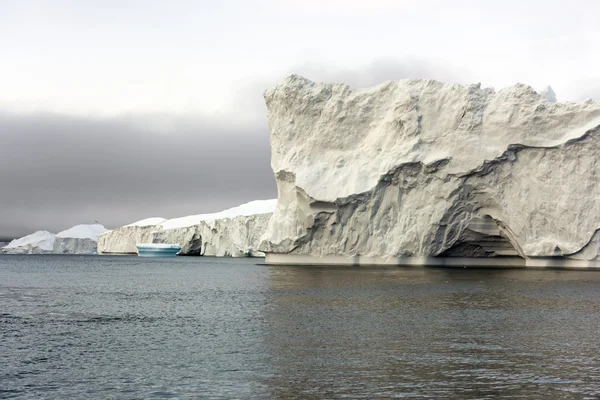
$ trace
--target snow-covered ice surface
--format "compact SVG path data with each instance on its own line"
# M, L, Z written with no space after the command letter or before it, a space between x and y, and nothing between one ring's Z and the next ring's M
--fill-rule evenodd
M136 244L143 243L178 243L183 247L179 254L186 255L231 256L237 257L250 255L255 256L263 255L257 251L260 238L265 230L269 219L277 203L276 199L252 201L220 212L194 215L166 220L158 218L139 221L100 235L98 239L98 248L100 254L133 254L137 252ZM149 222L157 222L156 225L145 225Z
M165 218L157 217L150 217L152 218L148 218L129 224L124 226L132 226L141 227L158 225L167 220Z
M161 224L163 230L187 227L198 224L203 221L211 221L228 218L234 218L240 216L247 216L251 215L272 213L276 207L277 199L270 199L268 200L258 200L249 202L220 212L194 215L166 220L157 224Z
M103 225L97 224L92 224L88 225L84 224L81 224L60 232L55 236L63 238L71 238L88 239L97 240L97 236L108 231Z

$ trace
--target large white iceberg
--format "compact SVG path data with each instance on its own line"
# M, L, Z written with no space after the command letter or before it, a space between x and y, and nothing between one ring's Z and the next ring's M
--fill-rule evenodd
M174 219L154 218L148 218L108 232L99 236L98 243L98 250L100 254L133 254L137 252L136 244L143 243L176 243L182 246L179 255L230 256L237 257L262 255L257 249L261 236L265 232L268 222L277 202L275 199L254 201L216 213L193 215Z
M52 250L53 253L64 254L95 254L97 251L97 236L108 231L105 227L99 224L84 225L82 224L73 227L67 230L60 232L56 235Z
M92 224L90 225L78 225L56 234L46 231L39 231L21 238L13 240L7 245L0 249L1 252L7 254L48 254L52 253L63 254L95 254L97 250L97 236L107 231L101 224Z
M14 239L5 246L0 249L4 254L42 254L51 253L52 251L56 235L50 232L42 230L23 237L18 239Z
M597 166L600 149L600 102L559 103L550 89L542 96L528 86L521 84L501 90L413 79L385 83L369 89L354 90L344 84L321 84L293 75L265 93L271 137L272 165L278 188L278 203L260 248L267 253L267 263L429 263L432 257L478 257L511 256L527 265L543 265L558 259L598 260L600 256L600 177Z

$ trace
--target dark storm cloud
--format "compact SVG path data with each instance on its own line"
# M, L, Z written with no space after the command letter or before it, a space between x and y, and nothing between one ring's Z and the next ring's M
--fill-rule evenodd
M172 217L220 210L250 200L274 197L276 193L274 181L269 164L268 130L265 124L256 123L252 126L207 119L164 118L145 116L100 119L80 118L46 114L28 115L0 114L0 237L16 237L42 228L56 232L79 223L89 223L97 220L110 228L150 216Z

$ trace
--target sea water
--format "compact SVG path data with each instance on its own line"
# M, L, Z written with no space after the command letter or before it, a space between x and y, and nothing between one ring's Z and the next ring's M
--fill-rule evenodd
M281 267L260 265L261 259L190 258L146 259L136 257L52 256L0 256L0 398L88 399L95 398L135 399L150 398L264 399L325 398L448 398L453 399L513 397L577 399L600 397L600 272L543 270L486 270L413 268Z

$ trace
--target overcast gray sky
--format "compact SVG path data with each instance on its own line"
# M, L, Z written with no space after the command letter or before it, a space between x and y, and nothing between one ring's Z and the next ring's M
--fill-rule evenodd
M262 91L294 72L321 81L343 81L355 87L369 86L384 80L421 77L463 83L477 82L499 88L522 82L538 88L551 84L561 101L600 97L600 30L597 23L600 1L517 0L493 1L389 0L232 0L214 1L88 0L4 0L0 6L0 237L17 237L43 228L54 232L96 220L111 228L150 216L173 217L221 210L247 201L275 197L276 190L269 164L268 131Z

